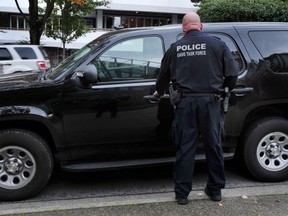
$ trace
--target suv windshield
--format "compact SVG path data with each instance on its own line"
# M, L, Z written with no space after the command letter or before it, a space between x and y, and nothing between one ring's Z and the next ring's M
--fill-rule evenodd
M109 37L104 36L100 36L100 37L89 43L61 62L56 68L52 69L51 70L46 77L47 78L53 80L58 80L64 77L66 73L66 72L70 70L71 68L75 66L75 65L78 61L80 59L88 53L93 49L100 45L103 45L105 42Z
M62 61L56 68L51 70L49 74L47 76L48 79L54 80L61 79L62 77L62 75L66 74L66 71L73 67L78 60L85 55L91 50L91 47L87 45L81 49L77 51L69 57Z

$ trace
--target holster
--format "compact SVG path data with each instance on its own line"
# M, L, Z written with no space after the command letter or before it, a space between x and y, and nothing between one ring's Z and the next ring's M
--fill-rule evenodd
M176 106L177 105L181 102L182 92L178 90L174 90L173 84L170 84L169 87L169 93L170 101L172 106Z
M228 111L229 104L230 92L228 87L225 87L224 92L225 95L223 103L223 107L224 113L227 113Z

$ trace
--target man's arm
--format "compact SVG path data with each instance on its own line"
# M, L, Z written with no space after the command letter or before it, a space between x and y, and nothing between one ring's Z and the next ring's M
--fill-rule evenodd
M224 83L224 87L228 87L230 91L231 90L235 87L237 82L239 69L238 68L235 60L232 55L230 50L229 49L225 44L224 46L224 63L223 61L224 67L224 76L225 78Z
M170 82L171 73L170 72L170 62L171 54L170 56L171 49L171 47L165 54L163 58L162 57L161 65L158 76L157 77L156 86L156 90L157 92L160 96L163 95L165 90Z
M225 77L224 83L224 87L228 87L229 89L230 90L231 90L235 87L237 82L238 76L227 76L229 77Z

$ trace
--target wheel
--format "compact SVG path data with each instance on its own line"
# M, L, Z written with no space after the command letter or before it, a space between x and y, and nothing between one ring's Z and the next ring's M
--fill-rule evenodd
M244 149L243 153L245 165L252 175L259 180L264 181L280 181L288 179L288 120L280 118L274 118L264 119L260 121L253 124L245 134L244 143Z
M47 183L52 173L53 167L53 159L50 151L45 141L37 135L27 131L14 129L16 130L6 130L0 132L0 200L5 201L21 200L33 197L41 191Z

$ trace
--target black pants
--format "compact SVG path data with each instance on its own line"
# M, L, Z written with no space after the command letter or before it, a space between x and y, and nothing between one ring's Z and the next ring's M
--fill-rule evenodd
M194 162L196 149L200 134L204 145L209 176L207 186L212 194L218 195L225 186L224 163L222 147L221 147L224 130L224 114L220 102L215 101L211 96L202 96L200 97L187 97L182 99L175 112L175 141L177 146L176 159L174 170L174 177L176 197L185 198L187 197L192 189L192 179L194 168Z

